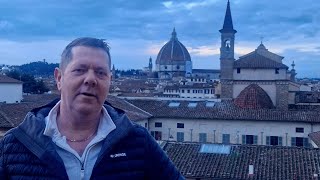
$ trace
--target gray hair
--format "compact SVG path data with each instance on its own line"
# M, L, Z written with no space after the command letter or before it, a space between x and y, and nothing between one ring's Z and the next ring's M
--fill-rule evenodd
M106 43L104 39L99 39L88 37L82 37L74 40L66 46L64 50L61 55L61 59L59 67L61 69L64 71L64 70L68 64L69 64L72 59L72 48L78 46L82 46L95 48L99 48L105 51L107 54L109 58L109 62L108 62L110 70L111 68L111 63L110 48L108 44Z

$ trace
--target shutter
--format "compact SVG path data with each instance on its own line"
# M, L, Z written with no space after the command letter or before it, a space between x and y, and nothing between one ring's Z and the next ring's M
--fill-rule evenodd
M282 137L280 135L278 138L278 145L281 146L282 146Z
M297 138L293 137L291 139L291 146L296 146L296 139Z
M266 145L270 145L270 136L266 136Z
M253 144L258 144L258 137L259 136L255 135L253 137Z
M183 132L181 133L182 139L181 137L183 143L184 139L184 133Z
M226 141L224 141L228 144L230 144L230 134L226 134Z
M303 146L305 147L309 147L309 145L308 138L303 138Z
M246 135L242 135L242 144L246 144Z

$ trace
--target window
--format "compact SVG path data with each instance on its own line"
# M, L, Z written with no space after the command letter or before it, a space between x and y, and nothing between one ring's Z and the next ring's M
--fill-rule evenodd
M180 68L180 66L175 67L179 70Z
M225 40L225 46L227 50L229 50L231 45L231 43L229 39Z
M225 154L230 154L231 146L229 145L213 144L202 144L199 152L202 153L208 153Z
M177 128L184 128L184 123L177 123Z
M162 123L160 122L155 122L155 127L162 127Z
M241 69L239 68L237 68L237 74L240 74L241 73Z
M197 106L197 102L189 102L188 105L189 108L195 108Z
M145 123L145 128L147 128L147 123Z
M184 133L182 132L177 132L177 141L179 142L183 142L184 140Z
M170 102L168 106L171 107L179 107L180 106L180 102Z
M279 68L275 68L275 74L279 74Z
M165 66L165 69L167 69L167 66Z
M182 93L184 93L184 90L182 90Z
M199 133L199 142L203 143L207 142L207 134L205 133Z
M258 136L254 135L242 135L242 144L257 144Z
M296 129L296 133L304 133L304 128L298 127Z
M190 90L187 90L187 93L190 93Z
M266 145L277 145L282 146L282 137L276 136L266 136Z
M157 140L161 140L162 138L162 132L160 131L151 131L151 135Z
M230 144L230 134L223 134L222 137L222 143L225 144Z
M309 142L308 138L298 137L292 137L291 140L291 146L307 147L309 147Z
M215 106L215 102L207 102L206 105L206 107L214 107Z

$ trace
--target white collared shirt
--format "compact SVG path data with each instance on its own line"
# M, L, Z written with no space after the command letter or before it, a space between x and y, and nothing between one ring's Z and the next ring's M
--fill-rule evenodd
M82 179L90 179L93 168L96 161L99 153L102 147L102 140L105 139L108 134L116 128L107 111L103 106L102 110L103 112L100 118L98 129L96 135L87 146L81 156L73 149L69 146L66 140L66 137L61 135L57 126L57 113L60 106L60 100L51 110L48 115L45 119L46 126L44 131L44 135L51 137L53 142L57 145L57 152L63 160L69 179L73 179L77 180Z

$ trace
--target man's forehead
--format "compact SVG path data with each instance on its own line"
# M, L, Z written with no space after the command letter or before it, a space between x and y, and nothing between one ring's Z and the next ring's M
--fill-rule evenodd
M81 46L76 46L72 48L71 51L73 55L76 54L87 54L90 53L88 54L92 53L90 54L100 53L106 55L107 55L107 53L104 49L97 47Z

